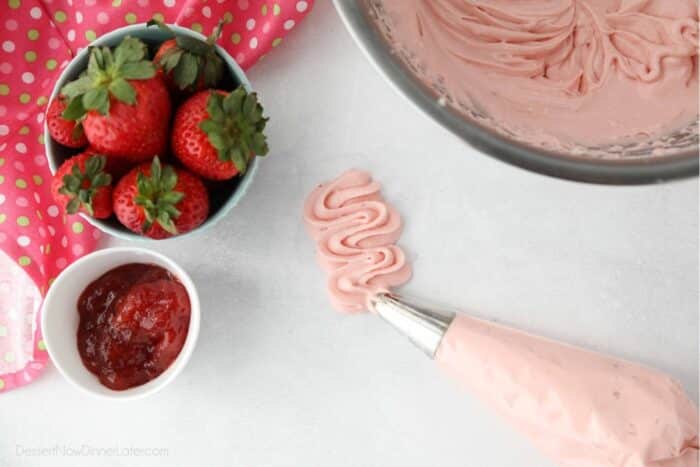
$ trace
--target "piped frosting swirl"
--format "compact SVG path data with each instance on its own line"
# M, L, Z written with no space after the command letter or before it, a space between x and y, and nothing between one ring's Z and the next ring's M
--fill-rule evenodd
M304 208L304 219L308 232L317 244L317 258L320 265L328 274L328 291L333 306L340 311L358 312L367 310L367 301L372 295L403 284L411 277L411 269L402 250L394 244L398 239L402 229L400 216L396 210L385 202L380 193L380 184L374 181L368 172L357 170L348 170L333 181L320 185L308 196Z

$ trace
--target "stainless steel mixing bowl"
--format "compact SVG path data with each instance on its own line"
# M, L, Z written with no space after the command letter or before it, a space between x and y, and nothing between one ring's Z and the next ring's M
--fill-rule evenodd
M401 93L418 107L452 132L485 153L508 163L533 171L556 177L585 182L609 184L640 184L660 182L698 175L699 165L698 127L695 123L682 130L655 141L649 141L631 145L602 147L576 148L567 152L557 152L519 142L513 136L481 123L485 120L471 111L460 111L441 100L440 89L418 75L418 67L407 58L411 54L399 49L388 40L391 36L392 21L383 14L382 0L333 0L336 8L355 41L379 70Z

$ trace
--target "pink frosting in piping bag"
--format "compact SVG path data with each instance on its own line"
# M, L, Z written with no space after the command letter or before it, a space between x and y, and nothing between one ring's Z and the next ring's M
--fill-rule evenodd
M449 323L433 357L440 368L496 410L560 465L568 467L698 467L698 411L677 383L664 374L637 364L616 359L463 315L458 315ZM331 182L320 185L307 198L304 208L304 218L308 231L317 243L317 260L328 273L328 291L334 307L342 311L356 312L366 310L371 298L405 282L410 278L411 270L403 252L395 244L402 230L399 214L382 199L379 186L366 171L350 170ZM379 311L386 320L387 309ZM404 301L401 306L412 306Z
M317 243L317 256L319 263L328 273L328 290L333 306L340 311L358 312L367 310L367 299L376 293L404 284L411 277L411 270L403 251L394 244L401 234L401 220L398 212L384 201L380 193L380 184L372 180L370 173L358 170L348 170L333 181L318 186L308 197L304 207L304 220L310 234Z

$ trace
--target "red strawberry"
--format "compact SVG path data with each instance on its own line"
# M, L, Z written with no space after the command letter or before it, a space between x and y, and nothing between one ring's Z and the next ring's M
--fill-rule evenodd
M53 178L51 186L51 191L56 202L63 207L68 214L74 214L80 211L84 212L96 218L108 218L112 213L112 198L111 175L105 172L106 157L88 152L84 152L65 161L59 168Z
M83 119L84 131L91 146L101 153L111 157L119 157L135 162L147 161L156 154L164 153L167 148L168 126L171 110L171 105L166 86L156 74L155 66L145 58L147 51L146 45L138 39L127 37L113 51L107 47L92 47L86 74L63 87L61 92L71 99L62 116L70 120Z
M178 36L161 44L153 60L168 87L172 91L190 93L217 86L222 77L224 69L223 62L217 52L215 44L221 34L223 23L222 19L205 42L188 36ZM150 26L155 25L175 36L166 24L156 20L152 20L146 23Z
M209 90L198 93L188 99L177 110L171 135L171 145L173 153L186 167L205 178L216 180L228 179L246 171L249 159L255 154L263 156L269 151L264 130L268 119L263 117L263 108L258 102L256 93L248 93L242 86L230 93Z
M88 141L83 130L82 123L65 119L61 116L67 105L63 96L58 96L52 100L48 108L46 117L49 132L52 138L61 145L72 148L81 148L87 145Z
M135 168L122 178L115 187L113 195L113 207L118 220L129 229L155 239L166 238L193 230L206 220L209 210L208 192L200 179L187 171L168 165L161 166L157 156L151 164L145 163Z

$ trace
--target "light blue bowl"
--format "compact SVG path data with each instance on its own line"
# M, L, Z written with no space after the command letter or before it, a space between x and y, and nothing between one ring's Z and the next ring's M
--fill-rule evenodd
M245 195L254 178L258 166L257 157L253 157L245 174L225 182L217 182L215 191L210 190L210 214L206 221L196 229L170 238L181 238L208 229L222 219ZM149 44L158 44L172 37L157 27L146 27L145 23L117 29L98 38L91 45L100 45L115 46L127 35L138 38ZM152 239L136 234L124 227L113 217L106 220L96 219L81 213L80 215L99 230L124 240L154 241ZM66 83L74 79L87 67L88 57L88 49L86 48L76 55L62 72L52 91L51 100L55 98ZM64 160L78 152L73 149L65 148L51 139L46 122L44 128L46 154L51 172L53 175ZM226 64L233 80L232 86L241 85L248 91L252 91L251 85L243 71L231 56L222 48L217 45L217 52ZM168 25L175 33L205 40L203 35L186 28L175 25Z

